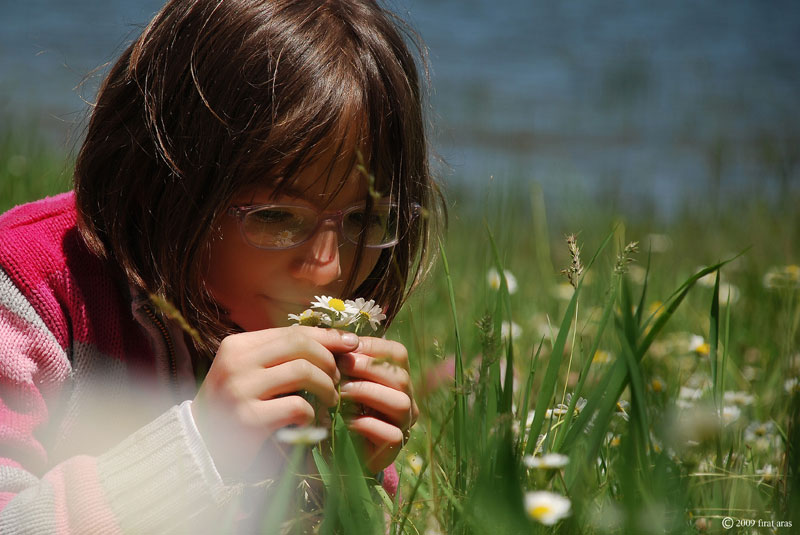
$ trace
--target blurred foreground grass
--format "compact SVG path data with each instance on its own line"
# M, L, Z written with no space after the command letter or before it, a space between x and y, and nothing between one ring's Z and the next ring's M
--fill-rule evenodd
M339 525L328 517L313 529L326 534L344 526L358 530L358 508L385 508L391 518L390 533L723 533L723 519L731 517L736 532L789 533L792 528L774 527L778 521L800 526L800 477L798 473L800 345L800 218L797 195L774 202L761 197L718 199L710 208L698 202L666 221L639 215L636 219L587 199L574 199L559 208L548 206L536 185L486 191L483 201L452 202L450 231L442 245L444 256L387 333L408 346L422 416L397 464L401 474L401 502L355 504L338 498L328 479L329 507L343 507ZM69 189L71 161L38 142L36 136L7 131L0 138L0 209ZM374 531L380 516L365 513L361 532ZM580 251L580 264L563 239L573 232ZM571 265L578 290L560 273ZM300 532L300 523L288 521L285 531ZM450 199L463 198L454 187Z

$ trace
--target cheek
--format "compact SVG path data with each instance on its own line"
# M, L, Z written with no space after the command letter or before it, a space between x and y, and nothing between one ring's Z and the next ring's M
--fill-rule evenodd
M355 282L355 287L360 286L375 267L381 254L381 250L368 249L364 249L361 265L359 267Z
M255 283L264 275L257 255L258 251L245 243L238 232L238 228L234 225L227 224L222 226L222 236L214 240L211 245L208 264L205 273L206 283L215 300L226 309L233 310L243 297L255 290Z

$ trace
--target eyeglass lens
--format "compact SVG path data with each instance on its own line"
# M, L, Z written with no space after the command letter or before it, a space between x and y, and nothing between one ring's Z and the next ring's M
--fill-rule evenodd
M251 211L244 216L243 227L246 238L254 245L259 247L274 248L292 247L308 239L317 228L319 216L314 210L302 207L274 205ZM375 204L368 213L365 207L359 206L348 209L342 214L341 227L344 237L354 243L359 243L363 236L364 244L368 246L379 246L390 244L396 240L397 232L397 211L395 206L390 204Z

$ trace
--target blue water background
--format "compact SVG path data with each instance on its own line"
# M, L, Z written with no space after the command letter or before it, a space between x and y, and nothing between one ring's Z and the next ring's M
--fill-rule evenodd
M688 200L721 193L776 195L800 183L800 2L788 0L715 0L692 2L681 0L616 1L576 0L396 0L393 5L417 29L429 48L435 149L449 165L441 170L449 183L467 184L480 193L489 181L521 188L535 180L548 192L581 193L670 214ZM68 148L76 143L87 105L93 98L105 64L113 60L160 6L161 0L33 0L4 2L0 24L0 117L12 115L37 122L45 135Z

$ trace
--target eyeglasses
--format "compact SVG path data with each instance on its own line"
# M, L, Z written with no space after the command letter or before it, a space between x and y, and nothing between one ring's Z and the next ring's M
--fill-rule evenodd
M228 214L237 218L242 235L249 244L260 249L275 250L297 247L310 239L324 221L336 221L342 235L349 241L355 244L363 243L365 247L382 249L398 244L398 230L399 212L397 204L377 202L367 209L366 203L357 204L343 210L321 213L309 207L287 204L267 204L230 207Z

